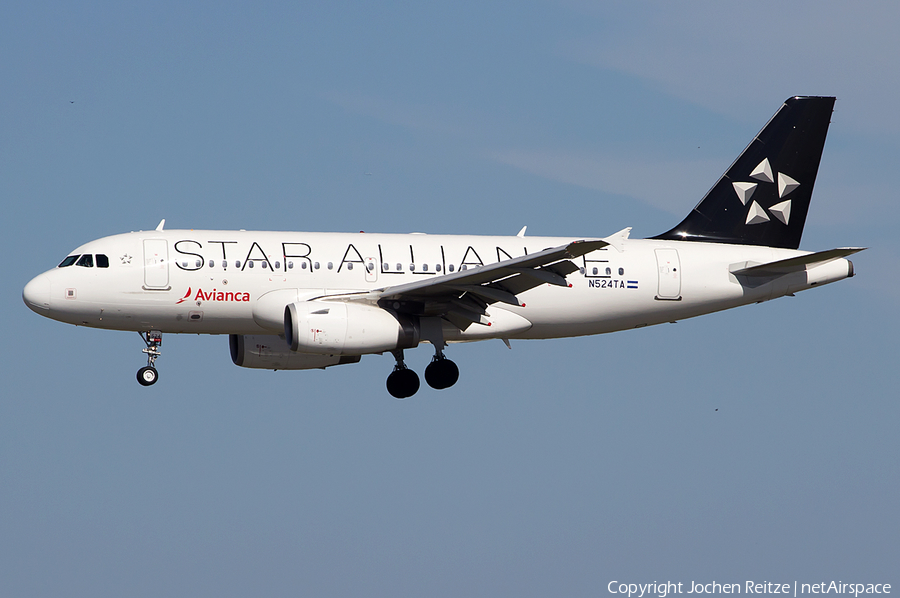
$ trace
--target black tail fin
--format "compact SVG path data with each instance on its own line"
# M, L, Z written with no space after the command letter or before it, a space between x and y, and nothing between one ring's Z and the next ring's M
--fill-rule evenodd
M835 99L831 97L794 97L788 99L762 130L694 209L679 225L654 239L700 241L722 243L769 246L798 249L803 230Z

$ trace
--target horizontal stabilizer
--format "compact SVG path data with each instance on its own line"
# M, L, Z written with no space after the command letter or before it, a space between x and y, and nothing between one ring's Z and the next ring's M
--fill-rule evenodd
M843 258L861 251L866 248L838 248L763 264L753 265L747 261L731 265L730 272L737 276L754 276L765 277L778 276L794 272L806 270L814 266Z

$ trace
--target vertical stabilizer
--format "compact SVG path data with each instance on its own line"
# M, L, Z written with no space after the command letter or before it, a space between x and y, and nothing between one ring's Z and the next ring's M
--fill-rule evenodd
M831 97L798 97L789 98L762 130L700 202L678 226L654 238L659 239L695 241L766 246L795 249L799 246L835 100Z

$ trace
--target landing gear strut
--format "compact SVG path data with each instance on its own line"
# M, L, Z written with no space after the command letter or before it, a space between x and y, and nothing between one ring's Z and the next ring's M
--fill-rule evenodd
M151 331L147 332L139 332L147 347L141 351L147 354L148 358L148 365L138 370L137 375L138 382L143 386L149 386L155 383L158 379L158 373L155 367L155 361L161 354L159 348L162 343L162 333L159 331Z
M394 397L400 399L411 397L418 391L420 385L419 376L405 365L403 357L403 350L400 349L392 352L397 362L392 373L388 376L386 384L388 392Z
M428 385L435 389L445 389L454 385L457 381L459 377L459 370L456 364L444 356L443 352L437 351L431 362L426 368L424 375Z

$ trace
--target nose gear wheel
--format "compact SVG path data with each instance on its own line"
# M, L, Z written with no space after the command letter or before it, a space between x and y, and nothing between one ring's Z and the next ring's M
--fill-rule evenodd
M158 378L158 372L154 367L146 366L138 370L137 377L138 382L143 386L149 386L155 383Z

